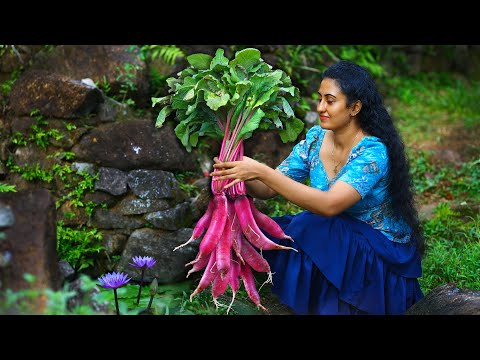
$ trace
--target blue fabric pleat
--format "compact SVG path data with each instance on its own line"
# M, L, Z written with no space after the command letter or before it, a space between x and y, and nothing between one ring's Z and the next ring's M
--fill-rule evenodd
M325 217L305 211L295 215L287 215L273 218L294 241L274 238L267 233L268 237L279 244L296 248L298 252L291 250L277 250L263 251L263 255L270 265L273 276L272 292L278 296L281 302L289 306L298 314L356 314L389 315L404 314L407 309L424 296L417 281L422 272L420 255L415 247L408 244L392 242L383 234L369 225L344 213L334 217Z

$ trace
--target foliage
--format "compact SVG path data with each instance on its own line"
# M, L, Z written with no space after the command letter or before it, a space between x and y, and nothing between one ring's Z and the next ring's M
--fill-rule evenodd
M375 77L382 78L386 75L386 71L380 63L381 48L376 45L344 45L340 46L318 45L285 45L278 59L279 67L285 71L292 79L293 84L297 84L304 95L316 99L316 93L323 71L333 62L340 60L348 60L353 61L364 67ZM312 88L314 92L311 94Z
M191 291L192 284L191 280L172 284L158 285L157 295L153 299L151 310L152 315L182 315L205 314L217 314L215 307L211 305L211 299L200 296L190 303L188 299L188 295ZM149 302L149 297L144 296L137 305L138 286L130 283L118 289L117 293L120 312L123 315L136 315L145 310ZM109 303L112 311L115 311L114 295L112 291L107 289L101 289L101 295L97 298L101 301ZM142 287L142 293L149 294L149 286Z
M2 83L0 85L0 94L2 94L7 96L11 93L12 87L15 82L20 76L21 72L22 74L22 69L16 69L10 74L10 78L6 80Z
M75 271L80 271L93 265L93 258L90 256L100 253L104 248L101 242L102 238L102 233L95 228L88 229L86 226L76 229L71 227L65 226L63 221L61 220L57 222L56 230L57 232L57 252L59 257L65 260L74 267Z
M178 182L180 188L187 194L189 198L192 198L198 195L200 191L200 189L196 186L190 183L191 179L195 180L198 179L198 172L188 171L179 171L174 173L175 178Z
M265 213L271 217L275 217L280 216L287 214L296 214L304 210L303 209L287 200L283 197L278 196L273 198L265 200L266 208Z
M137 86L135 82L138 70L141 69L139 65L129 63L125 63L124 66L123 71L120 71L119 75L117 75L116 79L120 84L120 88L119 92L120 98L116 96L113 97L114 99L117 98L117 100L128 105L128 106L135 107L135 102L132 98L127 98L127 95L131 95L133 93L137 90Z
M29 115L36 118L36 122L30 126L31 131L29 135L27 136L19 132L13 132L11 140L13 144L20 146L25 146L29 142L34 143L42 149L46 149L50 143L52 139L57 140L57 141L63 138L63 136L58 129L47 129L48 123L40 113L38 109L34 109Z
M0 183L0 193L7 192L16 192L16 186L14 185L2 183Z
M180 48L175 45L141 45L140 48L140 56L142 60L147 61L152 61L158 58L159 59L163 60L166 64L173 65L177 58L181 58L185 56L184 52Z
M466 218L456 211L452 210L449 204L444 202L439 204L432 219L424 223L425 234L427 247L427 255L423 261L423 276L419 279L423 292L427 293L434 288L446 283L455 282L459 288L464 288L480 290L480 279L478 275L478 265L480 261L480 214Z
M8 288L3 293L0 297L0 315L6 314L37 315L90 315L99 314L99 311L93 306L104 305L97 299L98 293L92 295L92 290L96 289L95 281L85 275L81 274L79 278L80 290L81 293L69 289L69 285L67 282L60 290L56 291L49 288L39 289L34 287L35 276L25 273L23 275L25 280L30 284L30 288L14 291ZM45 308L41 311L35 308L35 302L40 299L45 299ZM81 295L79 303L74 306L69 305L69 301L74 297L77 297Z
M94 183L98 178L98 174L93 176L85 172L76 172L72 170L71 162L75 157L75 153L68 151L59 151L45 158L53 158L54 162L50 168L44 168L38 163L20 166L14 163L13 156L9 157L6 163L7 167L11 173L19 173L23 179L31 182L36 181L49 184L55 181L63 183L63 187L57 190L55 204L57 210L67 201L71 207L84 209L86 215L90 218L95 208L102 205L90 201L86 203L84 199L86 192L94 192ZM59 219L57 223L57 249L59 257L69 262L78 271L92 266L94 262L94 255L104 249L100 242L102 234L95 228L81 225L73 226L65 226L63 220ZM45 150L53 138L58 140L59 131L55 129L44 130L48 124L36 109L30 114L36 117L36 123L31 126L32 132L27 138L16 132L12 138L12 143L18 146L24 146L33 143ZM63 215L66 219L76 216L74 212L67 212ZM76 127L72 124L66 123L67 131L73 131Z
M413 178L415 188L421 203L442 199L454 200L467 199L471 202L480 203L480 158L457 165L442 163L433 159L434 152L430 150L408 149L411 171Z
M420 73L411 77L392 77L385 80L388 88L388 97L396 101L391 101L393 112L393 116L397 121L397 125L404 136L405 142L411 144L428 140L439 143L444 136L445 128L458 124L469 129L478 127L480 120L478 113L478 99L480 95L480 82L471 80L467 82L450 74L442 73Z
M248 118L246 125L242 127L235 141L247 139L258 128L264 130L277 128L283 142L293 141L303 129L303 122L295 117L291 104L299 99L298 89L292 86L290 78L281 70L272 71L272 67L263 61L258 50L253 48L248 48L236 53L234 59L230 60L224 56L224 49L217 49L215 57L205 54L193 54L187 57L190 66L179 73L178 78L167 78L170 94L161 98L152 98L152 105L162 106L156 121L156 126L161 127L169 115L174 112L179 123L174 131L188 151L197 146L200 138L207 137L221 140L226 132L227 118L231 118L230 129L233 129L239 120Z
M346 45L340 46L339 53L339 58L342 60L347 60L352 61L365 68L370 72L373 77L378 78L382 78L386 75L386 71L381 64L381 60L380 55L379 46L375 45Z

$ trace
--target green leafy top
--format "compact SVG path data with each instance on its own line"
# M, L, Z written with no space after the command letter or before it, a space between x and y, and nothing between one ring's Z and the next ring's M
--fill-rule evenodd
M281 70L272 70L272 66L264 62L258 49L249 48L236 52L234 59L230 60L224 56L224 49L218 48L214 57L206 54L192 54L186 58L190 66L178 73L178 77L168 77L169 95L159 98L152 98L152 106L162 106L156 121L156 127L161 127L172 112L176 112L176 118L179 122L175 129L176 134L188 151L197 145L199 138L204 136L222 139L226 132L232 131L238 121L242 121L240 133L236 137L237 141L249 138L256 129L277 129L283 142L294 141L303 129L304 123L295 116L291 105L299 99L299 91L292 83L288 75ZM228 123L229 129L225 129Z

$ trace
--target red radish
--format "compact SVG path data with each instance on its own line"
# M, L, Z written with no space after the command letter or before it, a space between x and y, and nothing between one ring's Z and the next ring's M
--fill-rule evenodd
M227 203L227 199L225 193L215 193L213 199L215 206L213 212L211 221L207 231L204 236L200 244L199 248L199 252L194 262L196 262L201 258L208 255L214 250L217 245L218 241L222 235L225 225L227 217L228 208Z
M225 275L223 279L217 271L217 274L214 279L212 285L212 294L213 300L217 308L221 305L217 300L218 296L222 295L226 290L230 281L230 277Z
M253 198L249 197L248 198L254 219L257 223L258 227L264 230L269 234L274 237L278 239L287 239L293 241L291 237L285 234L281 227L270 217L257 209L254 203Z
M242 243L241 253L242 257L255 271L259 272L263 272L270 273L271 271L270 267L267 261L262 256L247 240L243 238Z
M229 282L231 290L232 290L232 299L229 305L227 310L227 314L228 314L234 302L236 293L240 287L240 263L237 258L235 254L232 254L232 258L229 273L230 282Z
M215 204L214 203L213 199L212 198L209 202L207 209L205 213L197 222L192 233L192 235L188 241L174 248L173 251L174 251L182 247L199 238L207 228L208 228L211 221L212 216Z
M247 293L249 297L257 307L267 312L269 311L261 304L260 300L260 296L257 290L256 291L255 280L251 268L248 264L241 265L240 275L242 279Z
M287 247L277 244L266 237L263 233L258 227L253 217L252 211L250 207L249 201L245 195L241 195L235 199L234 203L236 212L238 218L244 235L253 245L262 250L292 250L297 251L295 248Z
M233 228L232 233L233 231L232 242L232 249L234 250L235 254L243 264L245 262L241 256L241 239L244 237L238 219L235 213L234 217Z
M198 271L204 268L207 264L209 260L209 256L205 256L196 261L195 260L185 265L186 266L193 264L192 270L191 268L185 277L188 278L190 274Z
M271 271L269 264L266 260L246 239L242 237L242 250L241 254L246 263L253 269L258 272L263 272L267 273L267 278L264 283L260 287L260 289L267 283L273 283L273 274Z
M194 292L190 295L190 301L192 301L193 297L199 293L204 289L210 285L214 278L217 273L215 264L216 262L216 254L215 252L211 252L209 261L200 281L197 287Z
M218 270L221 277L223 279L228 271L230 266L231 257L232 237L234 235L232 232L233 219L235 212L234 206L231 200L227 200L227 217L225 225L222 236L220 238L216 247L217 270Z

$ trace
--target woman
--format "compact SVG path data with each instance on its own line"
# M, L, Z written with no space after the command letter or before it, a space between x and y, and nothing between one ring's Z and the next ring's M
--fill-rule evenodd
M295 146L289 156L275 169L245 156L242 161L220 162L215 158L215 180L235 179L228 187L245 180L248 195L264 200L279 195L305 209L302 213L274 218L286 233L294 239L294 244L287 240L271 239L283 245L295 247L298 251L264 251L263 256L269 261L273 274L273 291L283 303L289 306L298 314L402 314L423 296L417 278L421 276L421 258L424 247L412 190L412 182L402 140L385 108L381 97L372 78L365 69L351 62L339 61L324 72L320 86L317 110L320 116L320 124L311 128L304 139ZM309 177L310 185L304 184Z

